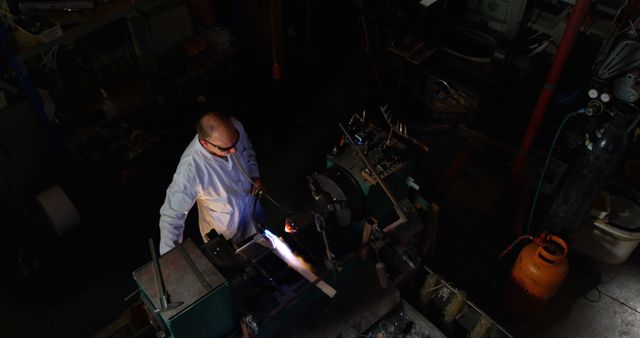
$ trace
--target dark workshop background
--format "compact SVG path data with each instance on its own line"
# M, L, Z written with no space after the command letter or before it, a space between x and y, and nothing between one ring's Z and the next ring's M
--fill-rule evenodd
M2 337L87 337L107 332L137 300L132 272L151 260L147 240L159 241L158 214L181 153L194 136L197 115L210 110L220 110L241 120L252 140L269 194L289 209L300 210L312 200L304 177L324 168L327 155L340 138L338 123L364 111L371 121L384 122L380 107L387 106L430 151L420 153L415 179L423 199L440 205L440 220L434 255L428 265L467 293L471 300L517 337L640 337L640 261L637 249L624 264L604 264L578 253L572 253L570 275L555 299L554 310L529 323L515 321L501 310L500 294L515 253L498 262L497 257L521 232L547 151L565 114L585 106L595 63L606 41L599 33L622 22L617 17L623 10L634 25L639 1L594 1L591 14L577 37L524 169L525 177L514 186L511 168L561 37L571 5L561 1L522 1L522 21L511 27L486 8L515 6L519 1L439 1L428 7L412 0L291 0L139 1L111 0L91 2L92 8L47 16L61 25L64 35L44 44L18 28L4 25L0 125L0 211L4 242L0 247L0 294L5 303L0 312ZM80 215L82 223L59 235L35 197L54 185L62 188ZM588 122L575 118L555 149L560 168L570 168L582 147ZM637 162L640 157L637 141L631 142L609 176L632 189L640 189ZM269 226L282 227L285 212L265 201ZM189 215L184 236L201 242L194 209ZM552 194L543 194L535 218L541 220L552 204ZM150 334L132 320L123 336ZM6 13L17 15L19 1L3 1ZM527 195L525 211L518 196ZM436 94L445 91L449 100Z

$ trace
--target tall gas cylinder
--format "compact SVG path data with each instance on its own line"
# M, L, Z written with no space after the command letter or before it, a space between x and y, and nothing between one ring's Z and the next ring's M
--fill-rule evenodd
M545 306L558 290L568 274L569 266L566 256L568 251L568 245L560 238L553 235L544 234L523 248L512 268L506 290L506 305L509 312L524 316L532 316L543 310Z
M625 155L627 146L630 128L635 123L640 111L636 106L618 100L614 100L611 119L590 135L588 141L562 179L562 183L554 194L554 200L546 216L541 224L543 228L533 233L549 230L559 234L570 234L576 231L583 222L593 204L596 200Z

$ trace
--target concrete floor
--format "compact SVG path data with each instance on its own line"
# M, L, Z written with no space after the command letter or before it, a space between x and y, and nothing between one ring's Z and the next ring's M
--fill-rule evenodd
M437 258L432 267L446 278L468 293L470 299L510 332L514 337L640 337L640 248L636 250L623 264L612 265L598 262L577 251L570 251L568 257L570 269L566 280L544 310L534 316L523 318L507 312L502 306L505 282L518 251L518 247L500 261L495 260L513 239L503 243L499 238L510 230L496 231L502 226L511 224L508 219L501 218L505 201L496 198L497 207L487 208L495 194L491 193L501 186L495 178L500 169L481 163L487 159L482 158L472 159L441 200L441 216ZM493 210L499 213L487 213L482 210Z
M640 337L640 251L636 250L634 254L624 263L619 265L611 265L603 263L596 263L597 268L602 272L602 282L594 286L589 280L593 276L585 276L578 266L571 270L570 274L564 284L550 303L547 310L537 318L527 322L512 320L505 320L504 325L510 328L512 334L516 337L548 337L552 338L573 337Z

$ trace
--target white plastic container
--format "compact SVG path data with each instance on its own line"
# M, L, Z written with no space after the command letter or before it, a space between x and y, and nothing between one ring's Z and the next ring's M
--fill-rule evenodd
M599 220L591 224L585 224L575 233L571 237L571 244L573 248L601 262L612 264L619 264L625 261L637 247L640 242L640 232L630 232L619 229Z
M633 252L640 242L640 219L639 214L640 206L634 194L625 194L625 197L617 196L618 191L612 191L610 196L608 192L603 194L607 200L607 211L595 206L603 204L596 203L590 215L598 217L591 223L585 224L579 228L577 232L571 235L571 246L577 250L601 262L612 264L618 264L624 262Z

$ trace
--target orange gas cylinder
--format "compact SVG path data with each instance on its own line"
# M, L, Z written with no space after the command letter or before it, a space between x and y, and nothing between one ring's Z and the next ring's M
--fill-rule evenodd
M551 235L544 235L523 248L511 270L510 279L507 286L506 303L509 310L518 314L531 316L539 312L558 290L567 275L569 267L566 257L568 250L567 244L561 238Z

